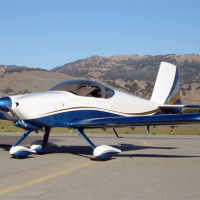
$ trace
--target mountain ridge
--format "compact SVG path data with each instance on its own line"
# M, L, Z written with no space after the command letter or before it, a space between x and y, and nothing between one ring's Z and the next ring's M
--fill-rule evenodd
M98 78L106 80L109 80L110 76L114 79L126 79L143 80L147 80L151 81L155 80L156 75L161 62L168 62L172 64L177 65L179 70L181 82L186 83L185 81L189 82L200 82L200 55L181 55L170 54L166 55L146 56L131 55L127 56L115 56L107 57L93 56L85 59L81 59L73 62L68 63L62 66L54 68L50 71L64 73L76 77L82 76L86 76L93 78ZM98 72L100 68L101 75L100 77ZM189 79L192 74L193 76L193 80ZM112 71L112 74L108 73Z
M163 61L174 64L178 66L180 82L180 87L181 87L183 103L196 104L200 104L200 55L191 54L183 55L167 54L169 55L158 55L154 56L148 55L144 56L132 55L110 56L111 57L92 56L88 58L77 60L52 69L50 71L42 69L29 68L24 66L8 65L0 65L0 80L6 83L1 85L2 88L0 93L4 95L9 95L13 93L18 93L18 90L32 92L43 91L49 88L54 84L63 80L83 78L86 79L90 79L98 81L104 84L133 94L144 98L149 99L151 95L154 85L160 64ZM44 80L50 85L43 83L42 78L38 81L37 77L39 77L43 74ZM27 88L18 89L14 86L19 85L23 88L23 80ZM13 79L17 79L15 83L9 83L9 79ZM36 82L35 87L30 86L34 84L34 80ZM19 80L22 84L16 84ZM5 90L10 88L13 92L7 90ZM28 82L26 77L30 77ZM3 92L8 91L8 94Z

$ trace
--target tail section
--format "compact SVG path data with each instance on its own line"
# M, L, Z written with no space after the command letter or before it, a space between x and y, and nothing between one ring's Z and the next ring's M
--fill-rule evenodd
M175 65L164 62L162 62L159 70L154 88L151 99L151 101L155 102L161 105L180 105L181 103L180 91L178 75L178 71L176 66Z

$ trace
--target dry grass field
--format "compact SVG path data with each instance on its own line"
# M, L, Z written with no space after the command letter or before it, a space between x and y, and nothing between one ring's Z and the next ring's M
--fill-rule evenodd
M188 127L190 126L182 127L175 127L173 130L171 127L165 126L160 126L156 127L150 127L150 134L159 135L165 134L182 135L200 135L200 127L196 126ZM5 132L24 132L24 130L20 128L14 126L12 122L8 121L0 120L0 132L4 133ZM118 134L146 134L146 127L136 127L135 129L127 128L118 128L116 129ZM85 132L88 133L99 133L110 134L114 134L113 130L111 129L105 129L107 130L99 129L86 129ZM53 128L51 132L56 133L68 133L72 132L75 134L77 134L75 130L73 130L66 128ZM172 133L171 131L172 129Z

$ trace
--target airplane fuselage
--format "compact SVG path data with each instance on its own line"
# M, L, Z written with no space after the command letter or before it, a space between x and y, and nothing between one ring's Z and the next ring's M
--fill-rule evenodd
M152 102L138 97L115 90L114 91L114 95L110 98L97 98L93 97L79 96L70 92L62 91L50 91L39 93L34 93L30 94L22 95L11 96L12 104L12 108L19 116L22 119L26 122L37 125L53 127L70 127L69 123L75 120L79 119L98 118L106 117L123 116L127 116L142 115L153 114L158 111L158 107ZM7 119L14 120L12 114L9 112L3 112Z

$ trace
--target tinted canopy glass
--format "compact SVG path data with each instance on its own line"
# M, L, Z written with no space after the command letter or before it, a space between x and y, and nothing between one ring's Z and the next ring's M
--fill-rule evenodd
M50 89L49 91L63 91L70 92L76 95L81 96L93 97L100 98L111 98L114 94L114 90L103 85L97 82L89 80L68 80L70 81L66 81L59 83L51 88Z

